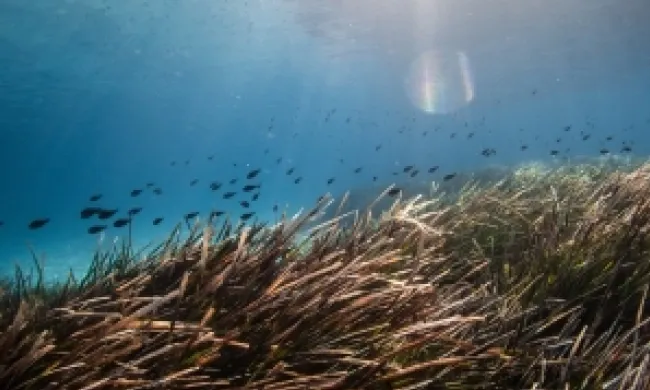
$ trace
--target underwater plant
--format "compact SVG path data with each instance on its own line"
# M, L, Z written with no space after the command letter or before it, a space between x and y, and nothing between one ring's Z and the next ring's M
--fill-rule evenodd
M148 254L136 253L127 245L96 256L86 277L55 285L45 285L40 267L34 276L18 270L14 279L0 284L0 389L209 389L232 388L275 389L552 389L644 389L650 387L650 305L647 299L650 276L650 165L618 166L584 163L544 169L525 167L483 180L479 173L459 187L404 199L397 195L387 209L374 209L388 195L390 187L364 210L346 212L343 201L328 220L304 230L312 218L325 210L333 199L323 197L313 210L273 225L195 225L188 239L181 241L175 233Z

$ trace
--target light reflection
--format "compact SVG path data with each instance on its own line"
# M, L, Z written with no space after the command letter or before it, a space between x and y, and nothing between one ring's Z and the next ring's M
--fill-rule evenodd
M447 53L436 51L429 51L424 53L413 62L406 80L407 93L413 104L424 112L431 114L447 114L457 110L471 102L475 96L474 83L469 58L464 52Z

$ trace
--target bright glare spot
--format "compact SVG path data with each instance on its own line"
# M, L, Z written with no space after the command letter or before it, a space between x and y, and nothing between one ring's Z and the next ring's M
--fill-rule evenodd
M475 92L471 69L467 55L463 52L449 53L430 51L424 53L413 62L406 80L406 86L407 92L413 104L425 112L432 114L447 114L455 111L469 103L474 99Z

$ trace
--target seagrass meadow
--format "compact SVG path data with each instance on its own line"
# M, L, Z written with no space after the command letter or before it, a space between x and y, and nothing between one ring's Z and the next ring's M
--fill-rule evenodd
M547 169L521 168L489 180L472 179L455 191L392 199L389 208L375 210L390 188L364 209L345 212L344 201L324 196L312 210L272 225L236 225L228 221L195 226L187 240L175 233L149 253L136 253L128 246L97 254L85 279L47 285L38 266L32 275L18 270L14 279L4 281L0 290L0 390L63 389L458 389L647 389L650 385L650 306L647 299L650 280L650 164L619 165L575 164ZM311 220L326 208L334 210L334 217L314 224Z

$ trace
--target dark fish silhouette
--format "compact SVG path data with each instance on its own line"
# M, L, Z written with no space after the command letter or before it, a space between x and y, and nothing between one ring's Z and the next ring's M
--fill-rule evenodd
M136 197L140 195L142 192L142 190L140 189L135 189L131 191L131 195L132 197Z
M196 179L194 179L190 182L190 186L195 186L198 182L200 180Z
M159 225L163 220L163 218L162 217L158 217L153 220L153 225Z
M142 211L142 208L140 207L136 207L134 208L130 208L132 209L128 210L128 215L130 216L134 216L138 214Z
M129 218L121 218L116 220L115 220L113 224L114 227L119 228L123 227L130 223L131 219Z
M88 230L87 230L89 234L95 234L99 233L103 231L107 228L107 225L96 225L89 227Z
M186 220L195 218L196 217L199 215L199 212L195 212L190 212L184 215L184 217Z
M289 168L291 169L287 170L286 175L290 175L294 172L294 168Z
M355 173L360 173L362 169L362 167L359 167L355 169L354 172Z
M153 191L153 193L157 195L161 195L162 193L162 189L160 188L155 188Z
M216 191L223 185L219 182L212 182L210 185L211 190L214 191Z
M231 185L236 183L237 181L237 180L235 177L233 180L232 178L229 182Z
M251 171L246 175L247 179L252 179L256 177L261 171L261 169L255 169Z
M415 169L417 170L413 170L410 175L410 177L415 177L419 172L419 170Z
M95 202L93 201L97 201L102 198L102 194L96 194L92 195L89 199L89 200Z
M83 209L80 213L81 220L82 219L87 219L91 217L96 214L101 213L102 209L98 207L88 207Z
M403 168L403 172L406 173L407 173L413 169L415 167L412 165L408 165Z
M255 212L248 212L250 213L245 213L240 216L241 219L245 221L246 221L251 218L251 217L255 215Z
M439 166L434 166L428 169L429 174L430 173L435 173L439 168Z
M259 197L260 194L259 193L255 193L251 199L251 201L256 201Z
M395 187L393 188L387 192L388 195L392 197L394 197L398 195L402 190L399 188Z
M454 178L455 176L456 178L456 173L450 173L452 174L448 174L443 177L443 181L448 181Z
M302 177L298 177L298 178L294 180L295 185L296 184L298 184L302 181Z
M335 178L331 178L327 180L327 185L331 185L335 180Z
M244 192L250 192L256 189L260 188L260 185L246 185L243 189Z
M273 206L273 212L277 212L278 210L278 206L277 204Z
M250 207L250 203L246 201L241 201L240 204L242 207L246 208Z
M146 187L149 188L155 187L153 186L156 185L152 182L148 182L147 184L146 182Z
M491 148L486 148L482 150L481 154L486 157L489 157L495 154L496 154L496 150Z
M215 210L210 213L210 218L218 217L224 214L224 212L223 211Z
M230 192L226 192L224 195L223 193L223 198L226 199L232 198L236 193L237 192Z
M111 218L117 213L118 209L101 209L97 214L98 218L102 220L110 219Z
M36 219L30 222L28 226L30 228L29 229L33 230L41 228L50 222L50 218L43 218L39 219Z

